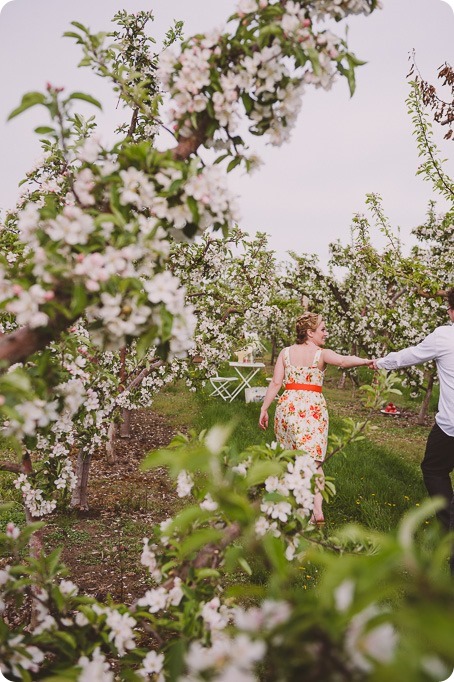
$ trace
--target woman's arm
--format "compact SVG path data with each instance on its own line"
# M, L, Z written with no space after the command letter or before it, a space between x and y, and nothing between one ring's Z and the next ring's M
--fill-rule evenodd
M327 364L337 366L345 369L358 366L371 365L371 360L352 355L353 356L344 356L337 353L329 349L323 349L321 356L321 359Z
M268 408L274 400L282 385L285 371L283 357L283 351L281 351L276 362L272 379L268 387L261 409L259 421L259 425L262 429L266 429L268 425L268 414L267 412Z

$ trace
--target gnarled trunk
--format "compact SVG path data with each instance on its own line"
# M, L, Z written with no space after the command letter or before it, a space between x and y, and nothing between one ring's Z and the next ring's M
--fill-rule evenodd
M123 407L121 414L122 421L120 427L120 438L130 438L131 416L131 411Z
M81 510L88 510L88 484L89 472L92 456L92 454L84 454L84 450L79 450L76 468L77 484L73 491L70 506Z
M108 438L106 445L106 452L108 463L112 464L116 462L116 451L115 447L116 443L117 425L113 420L109 426L107 434Z
M340 389L344 389L345 387L347 375L345 371L343 371L339 379L337 386Z
M421 405L417 420L417 425L424 425L425 421L428 416L428 411L429 405L433 390L434 383L436 372L432 371L428 376L427 386L424 398Z

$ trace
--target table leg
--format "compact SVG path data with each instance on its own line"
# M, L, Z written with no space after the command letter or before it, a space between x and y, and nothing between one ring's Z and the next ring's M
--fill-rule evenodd
M247 387L251 387L250 382L255 375L259 372L261 368L256 368L252 370L246 375L242 375L240 369L236 367L234 368L240 377L240 383L232 393L229 402L232 402L243 389Z

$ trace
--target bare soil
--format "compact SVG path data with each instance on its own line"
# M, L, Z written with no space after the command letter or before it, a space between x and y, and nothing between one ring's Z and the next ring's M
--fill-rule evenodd
M89 511L62 513L52 518L45 528L45 549L48 551L62 545L62 559L69 570L69 577L80 587L80 592L103 601L110 596L114 600L130 604L143 594L149 581L146 570L140 564L143 537L150 537L153 525L175 514L181 505L173 484L163 468L141 471L140 464L147 453L167 445L177 431L163 416L149 410L140 410L132 413L131 428L131 438L116 440L116 463L110 464L103 452L94 457L91 465L89 483Z

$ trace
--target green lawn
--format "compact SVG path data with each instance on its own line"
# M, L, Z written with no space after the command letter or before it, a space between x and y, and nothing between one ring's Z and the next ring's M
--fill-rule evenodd
M419 505L426 495L419 466L423 454L429 427L416 427L395 418L383 417L379 412L372 418L373 431L363 440L350 445L327 462L325 469L326 475L334 478L337 494L331 502L324 506L328 529L352 521L380 531L387 531L395 527L404 512ZM239 453L250 445L275 440L271 425L266 433L258 428L259 404L246 404L241 396L230 403L210 397L208 389L191 394L182 383L166 390L158 396L153 408L169 416L176 425L189 427L198 430L207 429L217 423L232 422L236 426L230 441ZM350 382L344 390L337 389L337 375L332 371L328 376L325 390L330 416L330 432L335 433L340 431L343 417L348 416L361 421L367 412L362 407L356 391ZM405 396L392 398L394 402L407 408L410 403L416 412L419 404ZM274 405L269 412L272 426L274 411Z

